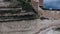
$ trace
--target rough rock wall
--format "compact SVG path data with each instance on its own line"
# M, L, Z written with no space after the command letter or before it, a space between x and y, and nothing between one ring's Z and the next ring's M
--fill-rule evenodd
M36 1L32 0L31 1L31 3L33 7L35 10L36 11L38 11L38 2L35 0Z
M21 21L9 22L0 22L0 34L41 34L43 30L44 33L45 29L47 32L46 28L47 29L51 27L59 27L60 25L60 20L45 20L35 19L37 20L33 20Z
M54 19L59 20L60 18L60 11L55 11L45 10L41 10L40 12L40 16L43 17L49 18L50 19Z
M39 27L38 29L38 24L36 24L40 22L40 20L38 19L34 20L31 20L21 21L9 22L0 22L0 34L34 34L38 31Z
M44 20L40 22L40 26L41 26L40 31L38 32L39 34L51 34L51 33L48 33L49 30L52 30L52 28L59 28L60 27L60 20ZM42 24L42 25L41 24ZM50 32L51 32L51 31ZM53 33L53 32L52 32Z

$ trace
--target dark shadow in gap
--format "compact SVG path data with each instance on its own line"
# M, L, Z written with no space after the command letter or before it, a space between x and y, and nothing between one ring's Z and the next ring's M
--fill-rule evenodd
M41 17L40 18L41 20L45 20L45 19L49 20L49 18Z

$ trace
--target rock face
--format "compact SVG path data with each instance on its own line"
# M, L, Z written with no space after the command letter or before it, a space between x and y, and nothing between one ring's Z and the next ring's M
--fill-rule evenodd
M31 0L31 3L33 7L35 10L36 11L38 11L38 0Z
M53 28L60 27L60 20L44 20L37 19L33 20L29 20L19 21L7 22L0 22L0 34L44 34L48 31L52 29L50 28Z
M0 0L0 7L7 7L11 6L12 8L12 5L15 5L14 2L16 3L16 1L10 0Z
M60 30L60 29L57 30L56 28L60 28L60 20L42 20L44 21L40 21L40 25L38 22L40 29L36 34L50 34L54 33L57 34L55 33L59 34L60 31L57 31Z
M20 21L8 22L4 22L0 23L0 34L34 34L40 29L36 27L39 27L37 26L38 24L36 23L41 21L38 19L34 20L32 20Z
M54 11L50 10L52 11L48 10L41 10L40 12L40 16L43 17L50 18L48 19L52 19L55 20L53 19L58 20L60 19L60 11Z

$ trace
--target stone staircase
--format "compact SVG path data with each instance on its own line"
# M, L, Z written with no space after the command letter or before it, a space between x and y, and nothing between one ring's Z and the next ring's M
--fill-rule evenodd
M36 13L34 11L30 10L30 11L23 10L22 7L20 6L19 5L17 6L17 5L13 7L9 5L9 6L5 7L3 6L3 7L0 7L0 21L19 21L19 20L35 19L36 18ZM10 7L9 7L10 6Z

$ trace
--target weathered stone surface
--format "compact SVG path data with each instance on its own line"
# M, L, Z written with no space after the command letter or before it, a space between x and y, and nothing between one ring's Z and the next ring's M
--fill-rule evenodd
M38 10L38 0L31 0L32 7L34 8L37 13Z
M0 34L35 34L33 33L37 32L38 28L37 30L37 26L38 20L40 23L40 20L38 19L34 20L31 20L21 21L9 22L4 22L0 23Z
M45 10L41 10L40 12L40 16L43 17L45 17L51 19L59 20L60 18L60 11L55 11Z
M0 34L41 34L42 30L43 32L46 31L52 27L59 27L60 23L60 20L44 20L36 19L34 20L29 20L21 21L9 22L1 22L0 25Z
M41 26L40 31L37 32L37 34L39 33L40 34L47 34L49 30L52 30L52 28L56 28L60 27L60 20L45 20L40 22L40 26ZM42 24L43 25L41 25L41 24ZM52 33L53 33L53 32L52 31Z

